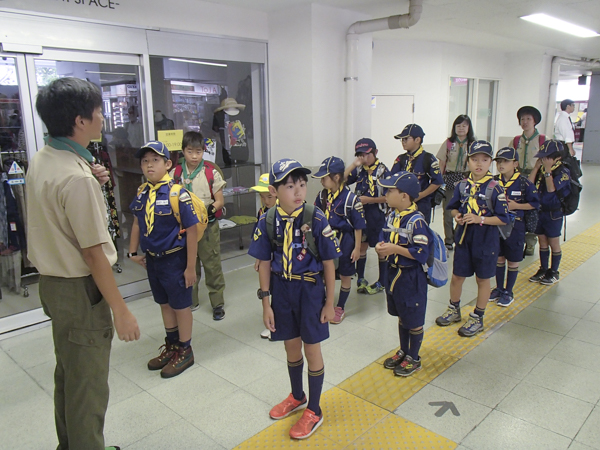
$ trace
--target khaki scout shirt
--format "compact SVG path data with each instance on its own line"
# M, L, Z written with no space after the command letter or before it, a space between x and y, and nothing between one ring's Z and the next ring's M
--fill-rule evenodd
M207 178L205 173L207 169L206 164L192 181L192 192L203 201L206 207L210 205L214 202L211 196L211 192ZM214 168L214 181L212 190L213 194L224 188L226 184L218 170ZM174 169L171 173L172 177L174 173ZM183 173L182 175L182 185L183 183ZM191 173L189 169L187 173Z
M444 173L449 172L465 172L467 165L467 159L468 141L461 144L457 143L459 142L451 143L450 151L448 148L448 139L441 146L436 156L441 163L445 164L445 168ZM460 160L461 164L459 164L459 153L460 155Z
M111 266L117 261L117 254L108 231L108 218L107 209L100 185L92 174L89 166L77 155L68 151L58 150L46 145L32 159L26 177L28 249L28 257L42 275L70 278L89 276L91 272L83 257L82 250L100 244Z
M517 148L516 148L519 158L519 166L522 170L526 170L529 172L533 169L536 163L537 159L535 156L539 150L540 145L539 140L539 134L531 140L529 140L527 144L522 135L519 136ZM508 147L514 148L514 139L511 139L508 143ZM525 163L527 167L522 167L525 160L525 148L527 145L527 158Z

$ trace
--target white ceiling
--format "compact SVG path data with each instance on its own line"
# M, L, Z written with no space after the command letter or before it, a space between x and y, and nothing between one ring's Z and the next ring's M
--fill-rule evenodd
M376 33L374 37L378 39L400 39L440 41L486 48L498 49L510 52L520 51L543 50L553 54L592 58L600 58L600 37L590 38L577 38L521 20L519 16L543 12L600 32L600 0L424 0L423 13L419 22L410 30L393 30ZM321 0L317 1L305 0L208 0L214 3L223 4L268 12L280 10L303 4L315 3L362 12L374 18L407 13L409 0Z

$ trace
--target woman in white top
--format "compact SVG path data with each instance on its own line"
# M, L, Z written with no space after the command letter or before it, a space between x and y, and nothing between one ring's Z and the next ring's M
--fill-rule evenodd
M455 120L452 126L451 135L441 146L437 155L446 188L445 198L443 202L443 208L445 243L447 249L452 251L454 240L454 223L451 213L446 208L454 193L455 185L463 179L467 170L467 151L470 145L475 139L472 127L471 120L468 115L459 115Z

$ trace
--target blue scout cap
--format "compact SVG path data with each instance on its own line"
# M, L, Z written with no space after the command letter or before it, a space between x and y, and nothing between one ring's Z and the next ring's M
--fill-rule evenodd
M323 178L328 175L332 173L345 173L345 166L343 160L337 157L333 156L324 160L319 169L316 173L311 176L314 178Z
M406 193L413 198L417 198L421 190L417 176L411 172L401 171L393 175L384 179L379 179L378 184L385 188L395 188L402 192Z
M310 174L312 172L310 170L304 167L297 161L293 159L287 158L279 160L272 164L271 169L269 173L269 184L272 185L276 182L281 181L286 178L288 174L295 170L299 170L306 174Z
M135 154L135 158L140 158L148 151L146 150L151 150L164 157L170 160L170 154L165 144L159 141L149 141L140 148Z
M420 125L414 124L408 124L403 130L400 134L394 136L395 139L401 139L405 137L409 137L410 136L414 138L420 137L422 139L425 135L424 131L423 130Z
M485 154L493 158L493 152L492 147L490 143L484 140L477 140L472 143L469 148L467 154L469 157L480 153Z
M554 153L558 152L562 153L564 148L562 142L553 139L545 142L540 146L539 150L535 155L536 158L546 157Z
M377 149L375 144L374 141L368 138L363 138L359 140L358 140L355 145L355 155L359 153L369 153Z
M498 151L494 160L503 159L509 160L512 161L518 161L519 159L518 154L516 150L510 147L504 147Z

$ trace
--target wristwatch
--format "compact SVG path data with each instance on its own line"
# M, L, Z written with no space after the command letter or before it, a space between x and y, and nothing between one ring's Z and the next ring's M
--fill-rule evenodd
M257 295L258 299L262 300L265 296L266 297L270 296L270 292L269 290L265 291L263 291L259 288L257 291Z
M126 254L127 258L130 258L134 256L138 256L138 253L137 252L129 253L129 252Z
M546 172L545 174L544 172L544 177L549 177L553 174L550 172Z

